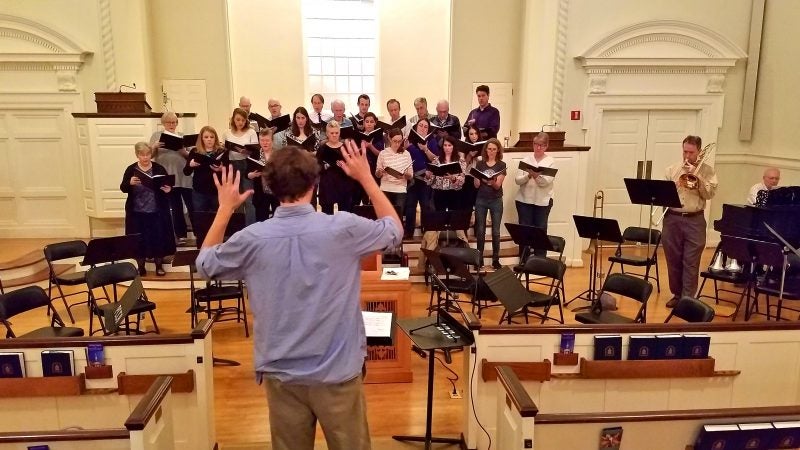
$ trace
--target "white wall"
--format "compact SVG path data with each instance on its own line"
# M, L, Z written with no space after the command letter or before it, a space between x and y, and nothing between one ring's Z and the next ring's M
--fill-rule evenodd
M301 1L267 0L237 0L228 2L233 88L233 98L237 99L243 95L250 97L255 112L267 113L267 99L273 97L281 101L284 113L291 113L297 105L310 106L310 97L305 91L305 62L303 47ZM450 1L407 0L403 1L377 0L379 23L379 50L377 76L378 99L373 99L371 110L380 116L386 115L385 103L388 98L397 98L401 103L403 114L414 115L412 99L424 95L430 102L447 96L449 84ZM333 99L325 99L327 109Z

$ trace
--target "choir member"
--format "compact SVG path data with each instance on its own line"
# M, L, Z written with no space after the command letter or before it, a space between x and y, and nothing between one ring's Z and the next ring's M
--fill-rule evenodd
M277 198L267 187L263 179L263 170L249 171L247 177L253 181L253 202L255 209L256 221L262 221L271 218L280 203ZM259 131L259 145L260 149L258 154L250 157L256 159L263 165L268 162L273 151L273 133L271 129L267 129Z
M340 128L351 127L353 126L352 122L345 116L345 105L343 101L336 99L331 104L331 110L333 115L332 119L338 123Z
M485 85L481 85L476 88L476 94L479 106L471 111L468 116L466 123L467 126L475 125L480 131L481 135L481 139L496 138L500 128L500 114L498 109L492 106L489 102L490 88Z
M230 142L242 147L249 144L258 144L258 138L256 132L250 125L246 111L240 108L236 108L233 112L229 124L229 130L223 136L224 141ZM242 192L252 189L252 182L246 177L246 159L249 153L245 151L231 151L229 157L232 165L240 174L240 188ZM252 224L255 220L255 210L250 197L243 204L246 225ZM279 103L278 105L278 113L280 112ZM273 112L273 107L270 107L270 111Z
M315 135L309 119L309 114L305 107L300 106L294 111L290 127L274 135L274 145L275 149L280 149L288 145L295 145L303 142L308 138Z
M398 211L400 216L402 216L405 205L408 182L413 178L411 155L403 147L404 138L400 129L395 128L388 131L389 146L379 153L376 163L375 175L380 181L380 188L386 195ZM386 171L388 167L403 175L400 178L397 173L393 174Z
M436 108L437 114L431 118L431 124L443 129L441 130L437 130L437 134L440 144L443 144L443 140L446 135L451 135L455 140L460 140L462 136L461 124L457 117L449 113L449 102L443 99L438 102Z
M457 162L460 166L461 171L457 174L438 176L429 171L425 171L425 181L432 189L432 195L434 208L439 211L464 209L463 205L462 190L465 182L466 162L459 152L456 150L457 140L451 136L445 136L442 148L442 155L434 158L433 164L443 164Z
M154 160L164 167L169 175L175 175L175 184L169 194L170 206L175 234L179 244L184 244L187 237L187 224L184 215L184 203L190 219L193 215L192 192L192 178L183 174L183 168L189 153L186 148L162 150L163 144L160 140L162 132L157 130L151 137L149 143L153 152ZM178 117L174 112L165 112L160 119L165 131L177 135Z
M434 116L428 112L427 105L427 101L425 97L419 97L414 100L414 106L417 114L410 119L409 124L413 127L421 119L430 119Z
M146 276L145 258L153 258L157 276L164 276L165 272L162 265L164 256L173 255L176 249L170 214L168 194L171 190L170 186L162 186L156 190L144 186L140 177L160 175L167 175L166 169L161 165L152 161L152 148L145 142L139 142L134 145L137 161L126 168L120 186L120 190L128 195L125 206L125 234L140 234L140 247L137 261L139 273Z
M357 104L359 111L355 116L355 125L359 131L363 131L364 129L363 122L365 115L369 112L369 108L371 103L370 97L366 94L360 94L358 97Z
M340 211L350 211L355 203L356 187L352 179L346 175L338 163L343 160L342 152L343 144L340 140L340 133L341 127L337 121L331 120L326 127L327 141L318 148L316 156L321 167L318 196L322 212L328 214L333 214L335 203Z
M500 229L503 211L503 192L502 185L505 177L506 165L502 160L503 147L497 138L490 138L484 146L482 153L482 159L476 163L476 169L485 173L490 171L496 175L487 180L483 180L475 177L473 182L478 191L475 206L475 233L477 241L477 248L482 256L484 251L487 213L491 213L492 231L492 267L496 269L502 268L499 261L500 241Z
M423 137L427 136L426 142L410 143L407 150L409 151L413 162L413 174L422 176L427 168L427 163L433 161L439 153L438 143L436 138L433 134L429 134L429 123L428 119L424 118L417 121L414 130L418 136ZM417 206L418 204L423 212L431 209L431 189L424 181L415 179L412 185L408 187L405 211L404 238L412 238L416 227L416 216Z
M547 232L548 219L553 203L554 177L541 174L533 170L527 170L518 169L515 182L520 188L515 200L516 207L520 224L534 226ZM555 159L545 153L549 144L549 135L543 131L534 138L533 144L534 150L533 155L528 155L521 160L534 167L543 167L550 168L555 165ZM538 256L546 256L546 250L538 249L533 252Z
M313 124L318 125L321 123L329 121L332 117L332 114L328 112L323 110L325 101L323 96L317 93L312 95L311 100L312 109L311 114L309 118Z

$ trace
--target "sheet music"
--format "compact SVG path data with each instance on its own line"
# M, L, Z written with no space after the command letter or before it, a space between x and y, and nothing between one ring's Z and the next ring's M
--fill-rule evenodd
M381 280L408 280L410 276L410 268L406 267L387 267L382 269Z
M391 337L392 323L392 312L378 312L362 311L362 315L364 323L366 336L371 337Z

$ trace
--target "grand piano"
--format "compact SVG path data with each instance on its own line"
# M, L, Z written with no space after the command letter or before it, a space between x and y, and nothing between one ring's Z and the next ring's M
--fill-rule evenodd
M759 192L755 206L724 204L721 219L714 221L714 229L721 234L720 250L728 256L737 259L744 268L743 279L739 282L746 280L746 286L733 314L734 321L740 306L745 306L745 321L758 309L755 295L761 293L767 296L767 317L770 317L770 307L769 296L782 297L788 300L800 299L800 277L796 268L800 265L800 259L792 253L785 251L783 243L768 230L765 224L769 225L791 245L796 248L800 246L800 186L791 186ZM729 281L719 274L712 274L710 269L702 273L701 277ZM780 280L783 273L784 261L786 261L786 283L782 293ZM763 266L771 266L762 279L758 277L759 268ZM782 301L778 301L775 312L775 317L781 318Z

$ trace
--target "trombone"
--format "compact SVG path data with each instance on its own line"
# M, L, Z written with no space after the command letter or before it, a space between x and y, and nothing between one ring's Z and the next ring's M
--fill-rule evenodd
M592 217L598 217L598 211L600 219L604 217L604 190L599 190L594 194L593 207L593 212ZM587 249L583 252L590 255L595 253L597 249L598 243L596 239L591 239Z
M698 162L690 172L680 172L674 177L672 181L691 190L695 190L699 188L699 181L697 174L700 168L715 150L716 143L711 143L702 148L698 156ZM657 211L653 211L651 215L651 223L654 227L659 226L665 217L668 210L669 209L665 207L661 213L660 217L654 221ZM689 163L684 160L684 167Z

